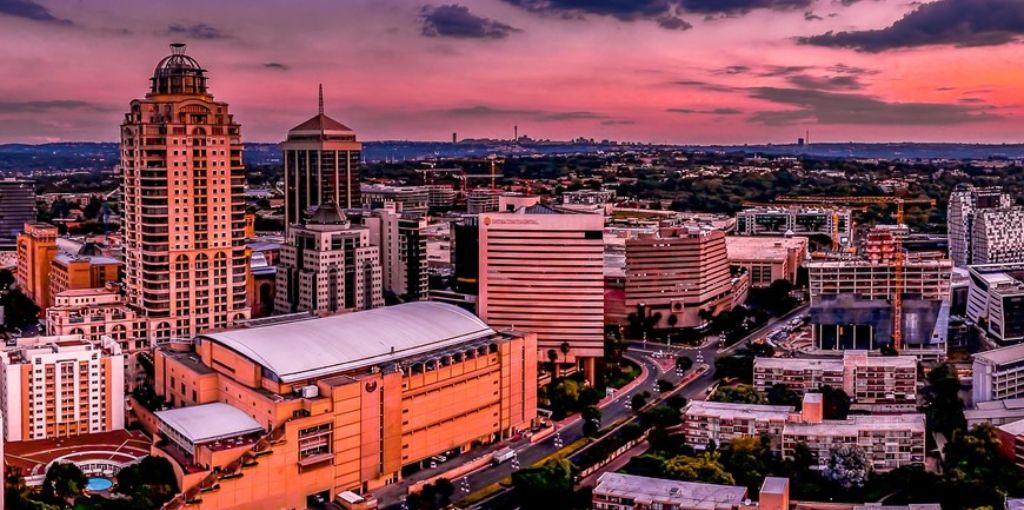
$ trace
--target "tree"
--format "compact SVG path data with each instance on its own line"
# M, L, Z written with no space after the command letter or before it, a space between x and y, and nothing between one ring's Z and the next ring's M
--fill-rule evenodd
M173 469L169 461L161 457L146 456L139 462L124 468L118 472L116 492L128 496L137 508L157 508L174 496L177 491L177 484Z
M677 394L671 396L666 399L665 404L669 407L673 409L678 412L687 405L687 399Z
M730 402L735 403L758 404L763 402L762 398L756 391L753 386L747 385L739 385L735 386L730 386L720 387L713 395L711 400L718 402Z
M631 407L634 412L639 413L642 408L647 404L647 400L650 395L646 390L645 392L634 394L630 401Z
M451 497L454 493L454 486L447 478L440 478L433 483L424 485L419 493L413 494L408 497L406 503L410 510L438 510L449 507L451 501Z
M584 435L591 437L597 436L600 430L602 415L601 410L595 406L590 406L583 409L581 416L584 421L583 426Z
M924 393L924 397L927 417L931 429L941 432L949 439L955 431L966 431L966 420L964 416L964 402L959 395L961 385L954 367L946 362L930 371L927 377L929 384Z
M573 467L569 461L560 457L556 457L549 460L539 467L521 470L512 474L512 483L522 508L571 508L574 486L572 477Z
M19 328L29 324L34 323L37 319L40 309L34 302L22 293L20 289L15 288L7 291L0 299L0 303L4 308L4 326L7 328Z
M562 353L563 359L563 364L568 364L567 357L568 353L572 350L568 342L562 342L559 347L560 352Z
M659 405L645 412L643 416L645 422L657 428L665 428L680 424L682 421L679 411L666 405Z
M64 462L56 462L50 466L45 476L41 490L42 499L46 502L54 504L65 504L83 493L88 481L86 476L76 464Z
M864 451L858 446L850 444L839 444L832 447L827 461L822 473L825 477L847 490L862 488L867 480L870 470L870 464Z
M669 327L674 328L675 328L678 323L678 316L675 314L670 314L667 318L666 320Z
M674 387L674 384L672 382L665 379L657 379L656 383L658 390L663 393L671 391Z
M677 369L684 372L690 370L693 365L693 361L690 357L686 356L680 356L676 358L676 363L675 365Z
M745 486L752 492L756 492L765 477L771 470L775 461L775 456L772 450L770 437L762 436L743 436L733 440L728 453L723 462L738 484Z
M714 484L735 485L735 479L724 467L720 461L721 456L719 452L705 452L697 456L691 456L681 455L673 457L665 461L663 468L666 477L673 479L687 481L695 481Z
M850 398L842 389L834 388L830 386L822 386L820 390L822 394L823 406L823 418L830 420L842 420L847 418L850 406Z
M10 270L6 269L0 269L0 290L5 290L15 283L15 278L13 274Z
M798 407L802 404L801 396L796 392L783 383L776 383L767 392L766 397L769 404L774 405L782 405Z
M552 379L552 385L558 376L557 366L558 352L554 349L549 349L547 352L547 357L549 362L549 366Z

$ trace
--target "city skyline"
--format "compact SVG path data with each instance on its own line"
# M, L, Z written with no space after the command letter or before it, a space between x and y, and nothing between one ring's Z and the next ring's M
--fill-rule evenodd
M291 5L266 1L246 10L225 1L214 5L145 5L102 2L71 6L49 1L0 0L0 27L16 41L0 50L0 61L9 72L0 88L0 142L115 141L117 118L151 71L153 55L165 54L167 42L188 42L191 54L208 70L215 98L230 100L251 141L276 142L316 107L316 84L325 84L326 112L360 133L360 139L449 140L454 131L462 138L512 138L513 125L534 138L566 139L579 136L630 141L706 144L725 143L793 142L809 130L812 141L952 141L997 143L1017 141L1018 79L1012 71L1019 35L1024 33L1024 16L1013 0L938 0L922 4L884 0L736 0L725 2L678 0L611 3L558 0L487 0L434 3L397 1Z

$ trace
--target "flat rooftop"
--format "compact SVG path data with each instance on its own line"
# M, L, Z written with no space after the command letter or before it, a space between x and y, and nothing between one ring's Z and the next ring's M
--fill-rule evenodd
M747 491L745 487L678 481L608 472L601 475L593 492L600 495L632 499L636 504L650 505L654 503L670 503L683 508L704 510L731 509L740 505L746 497Z
M795 412L795 406L780 406L753 404L731 403L695 400L691 400L683 410L683 415L708 416L713 416L725 419L734 419L741 418L745 419L776 420L785 420L790 414Z
M330 375L403 359L493 336L498 334L472 313L456 306L438 302L422 301L327 317L207 334L200 337L203 341L216 342L269 369L284 383Z
M1024 344L1019 344L973 354L974 359L998 365L1024 360Z
M160 411L155 413L164 425L170 428L193 444L200 444L226 438L237 437L262 431L263 427L250 416L241 410L227 403L217 402Z
M851 436L863 431L904 431L925 433L925 416L921 414L902 414L900 415L851 415L845 420L825 420L816 423L798 422L787 423L783 432L785 434L792 433L825 436L832 436L836 435Z
M782 238L778 237L743 236L727 236L726 241L728 256L731 260L785 261L790 255L791 250L798 249L806 250L808 245L807 238L801 237Z
M118 430L114 431L40 440L9 442L4 444L4 460L7 465L20 468L26 476L42 476L50 463L58 458L84 464L92 460L128 463L149 455L152 441L140 431Z

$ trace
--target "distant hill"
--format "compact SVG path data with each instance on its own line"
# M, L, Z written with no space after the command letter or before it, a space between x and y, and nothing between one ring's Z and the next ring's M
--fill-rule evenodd
M905 143L866 144L862 143L827 143L806 145L664 146L616 144L612 142L570 141L526 141L516 144L506 140L467 140L458 143L401 141L364 142L364 158L368 161L388 161L456 157L485 157L491 154L504 155L539 155L612 152L657 148L770 155L774 156L785 155L827 158L921 159L1024 159L1024 144L1002 145ZM0 145L0 172L74 171L110 171L118 162L118 148L116 143L52 143L38 145L16 144ZM281 158L279 145L270 143L246 143L245 159L247 166L278 165Z

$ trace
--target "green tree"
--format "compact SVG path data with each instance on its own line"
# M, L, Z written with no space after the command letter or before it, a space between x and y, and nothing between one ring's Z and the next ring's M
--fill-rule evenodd
M424 485L419 493L410 495L406 500L406 504L410 510L438 510L446 508L451 504L451 497L454 493L454 486L447 478L440 478L433 483Z
M584 434L590 437L594 437L597 436L600 430L602 415L601 410L595 406L590 406L583 409L581 416L584 421L583 426Z
M671 391L674 387L674 384L672 382L665 379L657 379L656 383L658 390L663 393Z
M957 431L966 431L966 420L964 416L964 402L960 397L961 385L954 366L944 362L929 372L927 379L929 383L924 392L926 413L931 429L943 433L948 439Z
M567 459L556 457L549 460L539 467L521 470L512 474L512 481L516 495L522 508L571 508L574 486L572 477L573 473L573 466Z
M34 302L22 293L20 289L15 288L10 290L0 297L0 303L4 308L4 326L7 328L19 328L36 322L40 309Z
M823 476L847 490L862 488L866 483L870 470L870 463L864 450L857 445L847 444L838 444L831 448L829 457L824 467Z
M150 507L155 508L159 507L174 496L177 491L177 484L173 469L169 461L161 457L147 456L137 463L126 467L118 472L115 491L129 497L135 506L142 508Z
M43 501L53 504L65 504L83 493L88 479L78 466L72 463L56 462L50 466L46 473L41 490L41 496Z
M713 484L734 485L736 480L724 467L720 461L721 456L719 452L705 452L696 456L689 456L681 455L673 457L665 461L663 471L668 478L686 481L694 481Z
M647 404L647 400L650 396L648 392L645 392L634 394L630 401L631 407L634 412L639 413L642 408Z
M851 402L849 396L841 389L828 386L822 386L820 390L822 394L823 406L823 415L824 419L833 420L842 420L847 418L849 411Z
M747 385L739 385L735 386L730 386L720 387L712 396L711 400L719 402L745 403L748 404L761 404L763 401L762 397L756 391L753 386Z
M677 369L684 372L690 370L693 365L693 361L690 357L686 356L680 356L676 358L675 365Z
M770 387L766 394L766 398L769 404L774 405L784 405L798 407L802 404L801 396L796 392L783 383L778 383Z
M772 469L775 459L771 446L770 438L763 436L744 436L734 439L731 443L728 454L724 459L724 464L729 472L733 475L737 483L747 487L752 494L757 491L764 478Z

